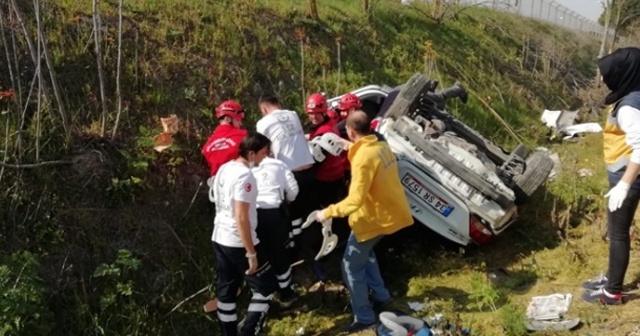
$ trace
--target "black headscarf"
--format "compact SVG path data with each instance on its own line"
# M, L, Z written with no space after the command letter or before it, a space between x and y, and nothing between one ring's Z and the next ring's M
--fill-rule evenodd
M603 57L598 60L598 66L604 82L611 91L605 98L605 105L613 104L631 92L640 89L640 49L633 47L619 49L612 53Z

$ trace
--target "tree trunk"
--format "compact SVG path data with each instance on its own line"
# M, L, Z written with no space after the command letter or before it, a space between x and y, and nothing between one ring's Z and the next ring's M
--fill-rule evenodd
M615 21L613 37L608 50L608 54L612 52L616 41L619 29L619 27L621 24L621 13L626 1L624 0L619 0L616 2L617 8L616 17Z
M36 124L35 151L35 162L40 162L40 144L41 130L42 90L42 84L43 80L42 75L42 70L41 66L37 66L37 77L38 82L37 97ZM42 57L42 37L41 32L40 11L39 0L34 0L34 7L38 32L37 37L38 44L37 49L37 58L39 61Z
M309 0L309 13L312 19L314 20L318 20L319 18L317 7L317 3L316 0Z
M123 0L119 0L119 12L118 35L118 54L117 58L116 89L117 113L114 128L112 134L111 140L113 141L115 139L118 126L122 110L121 84L120 82L121 70L122 46L122 12Z
M104 78L104 73L102 65L101 31L100 17L99 10L99 0L93 0L93 13L94 35L94 39L97 65L99 81L100 93L101 105L102 109L101 122L101 136L104 138L105 134L107 111Z
M611 15L611 0L606 0L605 15L605 24L601 44L598 56L598 59L604 56L607 40L609 33L609 27ZM597 68L597 72L595 80L596 80L596 85L598 85L599 87L601 74L599 68Z
M442 6L442 0L435 0L434 2L434 6L433 15L434 19L439 22L441 17L440 18Z
M362 0L362 9L364 13L368 13L370 8L370 1L368 0Z

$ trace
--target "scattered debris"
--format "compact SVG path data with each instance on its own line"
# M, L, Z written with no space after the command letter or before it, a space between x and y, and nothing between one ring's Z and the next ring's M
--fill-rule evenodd
M542 112L541 121L549 128L563 135L563 140L569 140L581 133L597 133L602 132L602 127L597 123L590 123L574 124L576 118L579 110L574 111L558 110L545 110ZM552 135L552 140L556 135Z
M557 293L546 296L539 296L533 297L527 309L526 315L528 319L545 320L561 318L567 313L572 300L572 294L561 294Z
M528 307L526 313L527 321L526 326L529 331L553 330L558 331L565 330L569 330L577 326L580 322L580 318L564 318L569 309L572 299L572 295L556 293L551 295L533 297L531 302Z
M304 327L300 327L300 328L296 330L295 335L300 336L304 335L305 334L305 330Z
M549 331L547 330L558 331L569 330L574 328L579 325L581 319L577 318L572 318L572 319L556 321L549 321L529 320L526 322L526 326L527 330L532 331Z
M173 144L173 140L172 135L176 134L179 130L179 120L175 114L171 114L168 118L160 118L163 128L163 132L157 136L153 140L154 144L154 148L157 152L161 152L168 148Z
M420 303L415 301L413 302L409 302L407 303L410 309L411 309L414 311L418 312L423 310L425 305L422 303Z
M578 175L581 177L590 177L594 175L593 171L589 169L585 168L583 168L578 171Z

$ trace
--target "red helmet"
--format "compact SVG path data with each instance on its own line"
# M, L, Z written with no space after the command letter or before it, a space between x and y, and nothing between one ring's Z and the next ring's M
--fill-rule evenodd
M323 94L319 93L315 93L310 95L307 100L305 106L305 111L310 114L319 113L326 113L328 110L328 106L326 98Z
M218 105L215 110L216 114L216 118L229 117L235 119L244 119L244 112L243 108L237 101L233 100L227 100Z
M352 93L348 93L341 97L338 105L338 109L342 111L347 110L351 108L356 108L358 109L362 107L361 101L360 101L359 97Z

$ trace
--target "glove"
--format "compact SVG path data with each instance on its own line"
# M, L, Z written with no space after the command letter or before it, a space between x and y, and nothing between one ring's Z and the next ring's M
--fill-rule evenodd
M627 196L630 186L627 182L620 181L617 185L610 190L605 196L605 198L609 198L608 206L610 211L613 212L620 208Z
M316 212L316 221L321 222L319 223L324 223L326 220L324 213L325 209L323 209Z
M249 264L249 269L244 273L247 275L251 275L255 273L257 271L258 267L258 261L257 256L255 253L252 255L247 255L248 262Z

